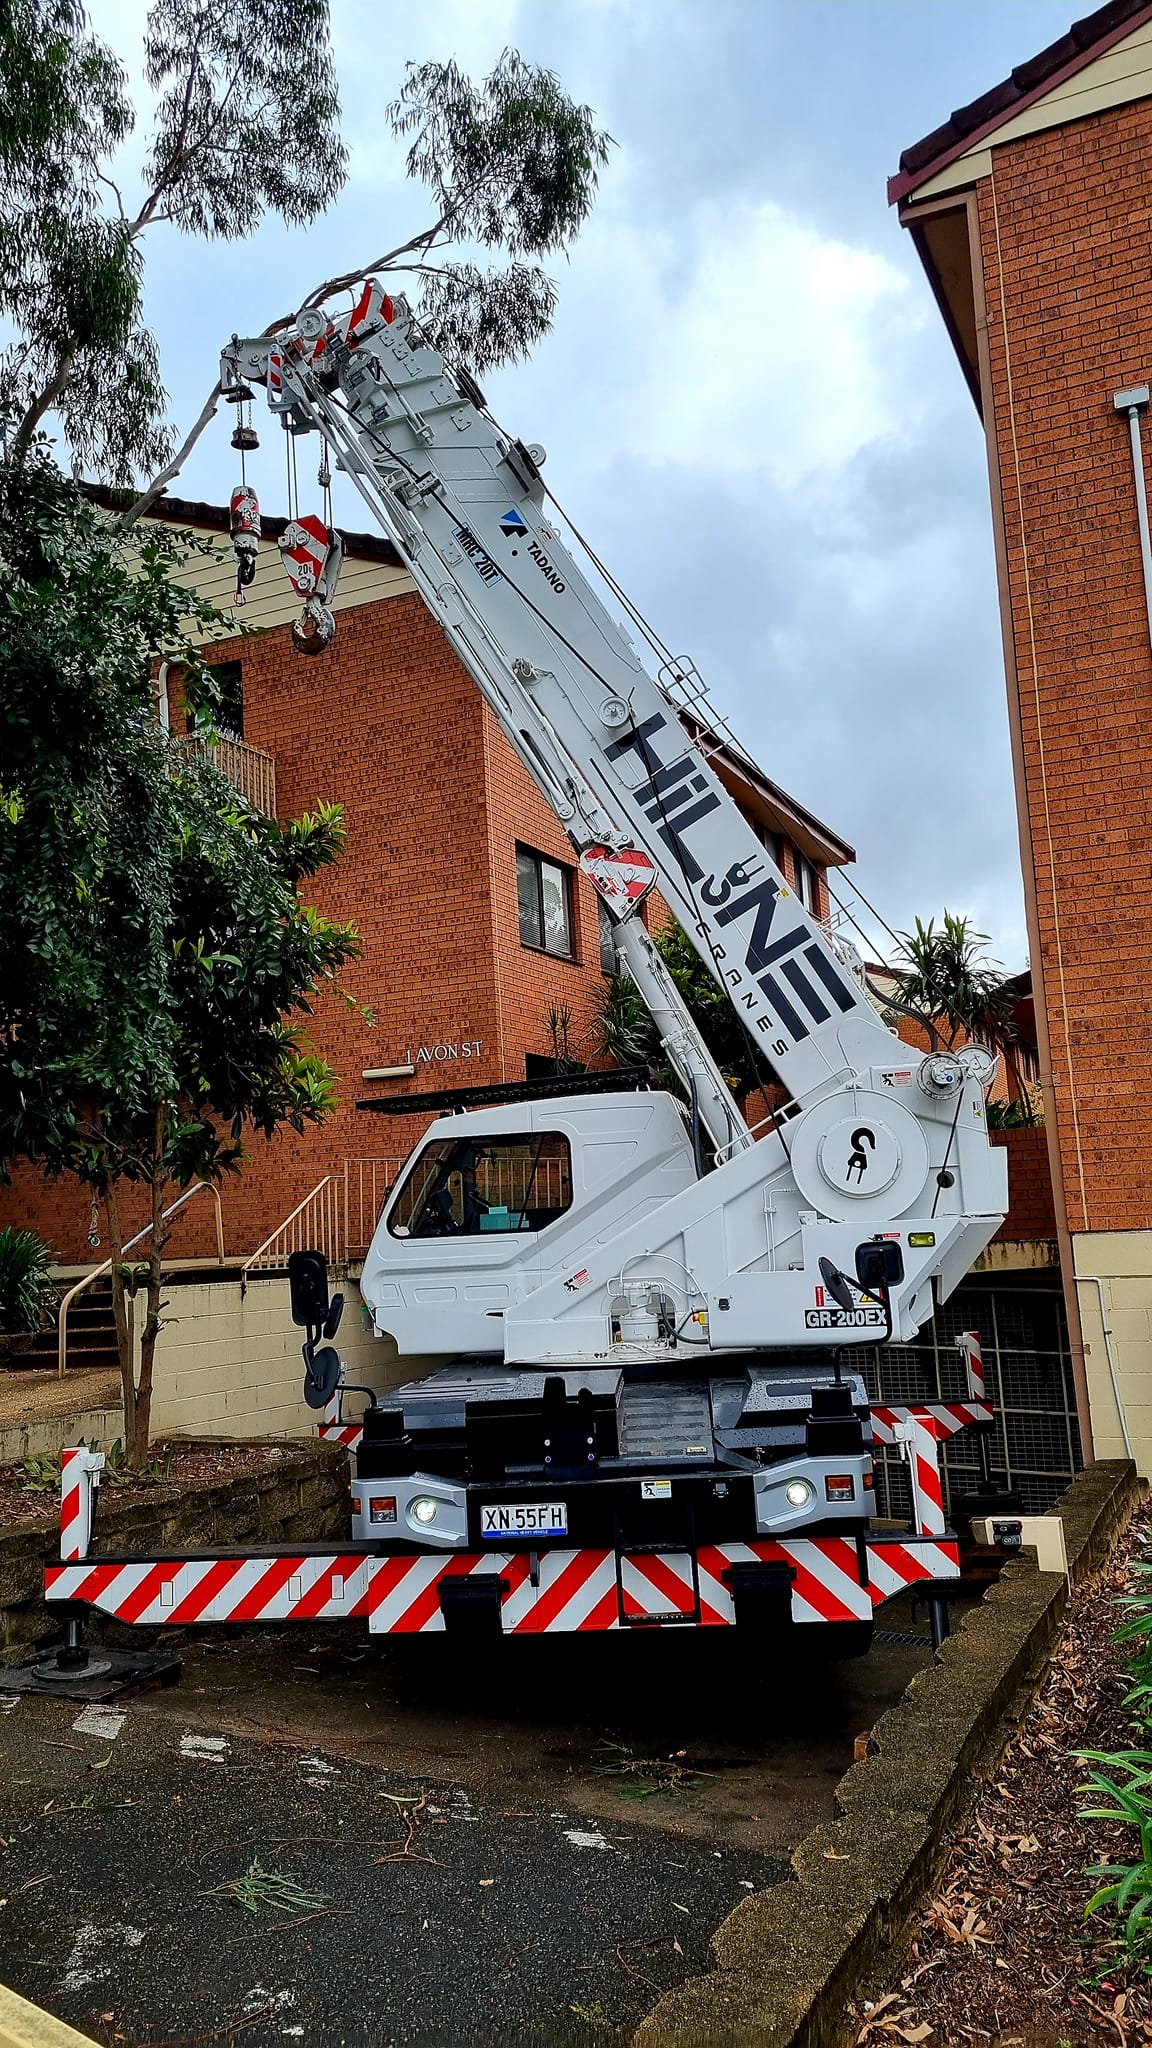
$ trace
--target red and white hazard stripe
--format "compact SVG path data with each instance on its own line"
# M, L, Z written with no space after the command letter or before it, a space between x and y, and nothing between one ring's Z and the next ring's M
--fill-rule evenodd
M337 1442L346 1446L351 1452L358 1448L363 1436L363 1425L359 1423L324 1422L318 1426L318 1435L323 1440Z
M965 1364L969 1394L973 1401L982 1402L986 1399L986 1385L982 1349L979 1333L973 1330L961 1333L956 1340L958 1349Z
M895 1428L897 1424L912 1418L931 1424L935 1441L943 1441L970 1425L993 1420L995 1410L980 1397L964 1402L928 1402L905 1406L876 1406L871 1409L873 1433L877 1442L888 1444L896 1442Z
M90 1546L96 1492L105 1460L103 1453L93 1452L83 1447L62 1449L61 1457L60 1555L64 1561L85 1557Z
M896 1407L874 1407L870 1413L875 1441L897 1446L908 1463L911 1487L914 1526L919 1535L938 1535L946 1529L938 1444L973 1423L992 1421L994 1412L984 1400L974 1399L967 1402L951 1403L939 1402Z
M317 1426L320 1439L344 1444L350 1452L357 1450L364 1434L362 1422L346 1422L342 1420L343 1374L342 1368L341 1382L324 1408L324 1420Z
M925 1409L908 1408L903 1410L873 1411L873 1431L879 1441L894 1444L908 1464L912 1499L913 1524L918 1535L942 1534L946 1527L938 1449L938 1430L946 1434L945 1425Z
M697 1554L695 1579L689 1552L623 1555L618 1585L616 1553L603 1549L475 1554L382 1556L361 1551L265 1556L222 1555L158 1561L143 1559L69 1562L47 1568L45 1587L48 1600L83 1602L125 1623L189 1625L194 1623L366 1619L371 1633L435 1633L445 1628L438 1589L446 1576L497 1577L502 1581L501 1616L504 1633L613 1631L648 1616L659 1626L693 1622L698 1584L701 1626L731 1625L735 1618L732 1594L723 1577L728 1565L779 1561L793 1568L792 1620L802 1623L866 1620L876 1605L918 1581L959 1577L956 1542L868 1541L863 1576L856 1543L839 1537L706 1545Z

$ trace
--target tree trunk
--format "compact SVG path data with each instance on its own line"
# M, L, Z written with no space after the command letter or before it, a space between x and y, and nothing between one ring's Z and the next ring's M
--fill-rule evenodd
M121 1380L125 1445L128 1452L136 1436L136 1399L132 1331L128 1314L123 1272L123 1240L119 1214L118 1193L115 1181L110 1181L105 1194L105 1204L110 1250L112 1295Z
M145 1314L141 1334L139 1379L135 1399L135 1442L129 1452L129 1463L142 1465L146 1461L150 1445L151 1412L155 1350L161 1324L162 1263L168 1235L163 1217L167 1177L164 1161L167 1113L166 1105L159 1104L155 1114L151 1183L151 1220Z

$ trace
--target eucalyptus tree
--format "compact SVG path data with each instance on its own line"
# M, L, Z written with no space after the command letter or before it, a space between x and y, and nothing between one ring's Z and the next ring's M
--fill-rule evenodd
M592 208L612 142L589 106L575 103L549 69L528 63L515 50L505 50L489 75L476 84L453 61L409 63L397 97L385 111L394 138L407 141L406 174L428 194L429 219L413 235L313 287L301 302L271 319L262 331L269 335L294 322L300 310L319 306L369 275L395 277L407 287L425 332L452 363L477 374L528 355L551 327L558 290L539 259L569 251ZM179 471L214 414L221 391L217 382L173 460L163 466L127 515L131 520L146 512Z
M16 407L9 434L9 453L22 460L41 421L54 414L75 466L124 483L165 461L172 441L156 341L144 318L144 236L162 224L209 240L245 238L268 211L292 225L310 222L334 199L346 178L346 160L328 32L328 0L152 0L146 19L142 63L154 103L129 197L123 162L137 123L123 62L90 28L80 0L6 0L0 11L0 53L6 85L0 127L0 307L16 334L0 365L3 387Z

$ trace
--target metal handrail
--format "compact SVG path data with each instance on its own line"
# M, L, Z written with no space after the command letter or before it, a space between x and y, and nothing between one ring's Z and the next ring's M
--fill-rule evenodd
M410 1153L405 1155L346 1158L343 1162L343 1248L346 1259L365 1253L370 1244L384 1206Z
M111 1271L114 1260L109 1258L80 1279L62 1299L58 1318L58 1376L64 1376L66 1369L68 1311L74 1299L97 1280ZM173 1215L197 1193L207 1190L214 1197L218 1260L222 1266L225 1262L225 1255L221 1205L219 1191L213 1183L199 1182L188 1189L172 1204L162 1212L162 1222ZM150 1220L121 1250L126 1253L152 1232L153 1225Z
M336 1176L326 1174L251 1255L243 1263L240 1268L241 1295L245 1294L249 1272L290 1228L306 1209L328 1190L336 1193ZM333 1229L332 1257L338 1256L338 1246L335 1240L338 1234L338 1227ZM338 1226L339 1214L337 1205L329 1221Z

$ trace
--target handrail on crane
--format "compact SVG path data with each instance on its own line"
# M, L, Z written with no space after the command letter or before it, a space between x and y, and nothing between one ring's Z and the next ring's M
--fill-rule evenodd
M74 1299L97 1280L111 1271L114 1261L110 1257L81 1278L62 1299L58 1318L58 1377L66 1373L68 1311ZM197 1182L162 1212L162 1222L172 1216L197 1193L207 1190L214 1197L218 1263L225 1264L225 1255L221 1203L218 1188L211 1182ZM126 1253L152 1232L153 1225L150 1220L122 1249Z

